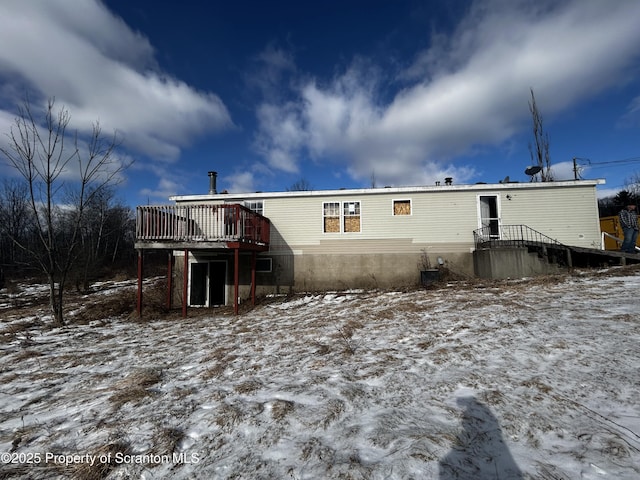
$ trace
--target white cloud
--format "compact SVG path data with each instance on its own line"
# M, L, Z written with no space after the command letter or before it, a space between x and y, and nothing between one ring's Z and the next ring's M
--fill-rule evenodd
M184 186L180 183L166 177L161 177L156 188L154 189L144 188L140 190L139 194L144 197L145 196L150 198L166 200L169 196L175 195L184 190Z
M249 87L258 91L265 97L274 99L279 98L283 83L287 81L287 75L295 72L296 68L293 56L288 52L272 44L268 46L253 59L252 67L245 76L245 82Z
M625 113L620 120L619 125L621 127L632 127L640 125L640 96L637 96L630 102Z
M125 172L134 160L126 153L118 150L119 138L99 130L90 133L97 135L98 141L94 144L92 135L73 137L64 119L60 121L58 115L66 116L62 108L54 103L52 107L52 125L38 124L38 120L44 120L46 112L37 112L35 108L29 108L35 122L32 126L27 113L21 120L25 122L21 127L17 123L17 116L0 109L0 150L7 151L7 158L0 152L0 172L2 176L22 178L21 169L12 164L11 157L20 166L25 167L26 159L21 145L28 137L32 140L35 132L41 139L56 138L49 145L39 149L40 155L36 155L33 160L33 167L43 173L50 167L46 165L48 153L57 160L50 165L59 173L55 177L60 181L67 184L65 188L61 188L59 194L66 195L75 181L81 178L95 186L104 182L114 185L126 182ZM46 148L50 148L51 152L44 152ZM38 184L38 177L33 181Z
M538 105L546 115L552 115L574 105L607 88L628 80L627 68L638 58L640 3L587 0L536 3L500 0L476 2L450 38L438 33L430 49L417 54L414 62L395 77L404 86L385 102L381 91L390 86L381 84L378 71L359 59L348 70L324 86L316 80L299 80L294 99L280 105L272 103L258 107L259 151L273 168L289 172L297 170L300 157L308 155L320 162L343 162L354 179L365 180L374 172L380 184L415 184L442 177L445 172L463 181L472 177L477 166L452 164L457 156L470 155L483 145L502 145L531 121L528 106L530 88L534 88Z
M223 177L224 183L229 186L222 189L234 193L243 193L255 191L255 182L254 173L247 171L239 172ZM222 190L218 189L219 193Z
M553 176L554 180L559 181L570 180L574 180L575 178L574 166L572 161L565 162L560 162L553 164L551 169ZM577 174L583 175L586 173L586 169L580 167Z
M293 104L279 106L264 104L259 107L257 114L261 127L261 131L255 142L255 148L263 155L270 166L281 171L294 173L298 171L296 153L305 143L306 132L302 123L299 109Z
M146 154L166 160L177 159L181 148L189 144L195 136L233 126L230 116L223 102L215 94L197 91L183 82L165 75L156 68L153 49L146 38L130 29L122 20L109 12L102 4L95 0L82 2L35 0L8 0L0 2L0 50L0 84L19 82L42 98L56 97L57 103L67 106L72 114L72 126L83 132L91 129L91 122L98 120L105 131L120 131L126 145Z
M624 189L625 188L610 188L598 187L597 190L597 198L600 199L615 197L620 191Z

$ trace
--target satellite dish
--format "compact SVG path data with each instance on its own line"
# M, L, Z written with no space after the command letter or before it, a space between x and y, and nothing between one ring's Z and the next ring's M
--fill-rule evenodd
M526 168L524 173L530 176L536 175L538 173L542 170L542 167L537 165L535 166L529 166Z

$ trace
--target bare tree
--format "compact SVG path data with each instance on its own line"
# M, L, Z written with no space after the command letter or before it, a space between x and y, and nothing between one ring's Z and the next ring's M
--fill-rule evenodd
M625 180L625 186L626 190L630 192L636 199L636 200L640 199L640 172L634 172L630 177Z
M553 175L551 169L551 163L549 151L549 139L548 135L543 128L543 118L539 111L537 106L533 89L530 89L531 95L531 99L529 102L529 109L532 115L534 141L535 147L529 142L529 149L532 162L541 168L540 175L541 182L553 181Z
M289 187L288 186L287 191L309 191L313 189L313 187L310 183L309 181L304 178L301 178L295 182Z
M36 235L38 240L36 245L25 244L13 239L19 247L27 252L46 276L49 284L50 308L56 325L64 325L63 304L63 295L69 271L74 262L86 206L104 188L116 182L120 173L129 166L117 162L115 158L116 134L108 141L103 138L99 124L95 123L86 144L81 144L77 131L70 138L66 132L71 118L69 111L64 107L56 112L54 99L49 100L44 112L44 124L40 125L34 116L28 98L18 111L18 115L8 135L8 147L0 147L0 151L27 183L29 210L34 219Z

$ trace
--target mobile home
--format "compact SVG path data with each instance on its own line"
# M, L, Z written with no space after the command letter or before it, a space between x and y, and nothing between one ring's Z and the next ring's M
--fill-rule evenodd
M260 192L239 194L219 193L213 188L206 194L173 196L173 205L138 207L137 238L136 247L141 254L146 249L165 249L174 259L174 289L187 299L184 305L203 306L233 304L256 295L275 292L401 287L418 283L425 263L443 266L452 271L471 276L475 274L473 254L479 237L500 239L513 230L534 232L565 245L593 248L601 244L596 188L603 180L581 180L577 181L454 185L447 181L446 185L317 191Z

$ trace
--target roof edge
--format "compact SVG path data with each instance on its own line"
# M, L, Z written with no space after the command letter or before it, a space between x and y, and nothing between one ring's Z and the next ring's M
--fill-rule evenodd
M450 185L395 187L387 187L352 189L267 192L226 193L179 195L169 196L169 200L178 202L183 201L208 200L259 199L293 197L314 197L357 195L369 194L367 195L394 193L418 193L425 192L502 190L563 187L595 186L607 183L604 179L595 179L593 180L577 180L546 182L514 182L489 184L485 183Z

